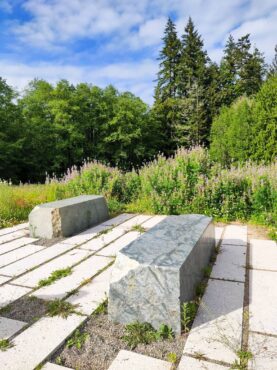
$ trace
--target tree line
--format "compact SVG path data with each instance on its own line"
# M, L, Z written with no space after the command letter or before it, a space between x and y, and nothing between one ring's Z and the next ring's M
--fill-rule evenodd
M268 68L261 52L251 45L250 38L248 34L236 40L230 36L225 46L222 59L219 64L212 62L204 48L204 43L190 18L185 28L183 36L179 38L173 21L169 18L164 31L163 44L159 57L160 66L157 78L153 104L151 108L140 99L129 92L120 93L112 85L103 89L86 83L81 83L75 86L63 79L55 85L39 79L31 81L21 96L0 77L0 179L10 179L14 182L23 181L45 181L45 173L60 175L73 165L81 165L85 159L95 159L125 170L137 168L160 152L168 156L181 146L188 148L196 145L211 146L215 158L227 166L234 158L238 161L249 158L249 150L244 150L244 146L238 151L244 155L236 155L237 140L242 137L237 130L243 127L245 134L249 136L249 128L260 111L260 125L256 122L255 131L257 151L250 157L256 160L270 160L275 156L272 144L266 153L261 149L268 140L272 143L276 140L276 117L273 112L276 107L276 94L272 93L272 88L276 87L277 58ZM257 94L257 103L247 118L245 112ZM222 154L220 150L227 136L231 143ZM234 115L239 118L236 124L230 125ZM265 117L270 109L271 118ZM268 87L261 91L266 81ZM237 101L242 96L247 100ZM232 115L227 109L237 112Z

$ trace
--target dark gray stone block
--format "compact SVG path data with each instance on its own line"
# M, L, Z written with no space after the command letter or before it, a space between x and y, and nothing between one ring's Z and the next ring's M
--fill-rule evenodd
M125 324L135 321L150 322L156 329L162 324L167 324L178 334L181 330L181 304L194 298L196 287L203 277L203 269L208 263L215 246L215 234L212 218L201 215L182 215L180 216L169 216L119 252L113 268L109 293L108 313L111 320Z
M29 223L30 233L32 237L46 238L49 239L61 236L67 237L87 229L108 219L109 217L107 204L105 199L103 196L89 195L83 195L75 197L36 206L29 215Z

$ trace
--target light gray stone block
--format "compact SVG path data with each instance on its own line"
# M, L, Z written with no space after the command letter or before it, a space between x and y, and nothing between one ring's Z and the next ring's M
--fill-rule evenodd
M120 251L119 251L112 272L109 295L109 318L113 321L125 324L135 321L150 322L156 329L162 324L167 324L178 334L181 330L181 304L194 298L196 286L202 278L203 269L208 263L215 244L214 226L211 218L201 215L184 215L180 216L169 216Z
M77 197L67 199L48 203L36 206L29 215L29 223L30 233L32 237L48 238L48 239L61 236L67 237L89 228L90 227L108 219L108 209L104 196L88 195L82 195Z

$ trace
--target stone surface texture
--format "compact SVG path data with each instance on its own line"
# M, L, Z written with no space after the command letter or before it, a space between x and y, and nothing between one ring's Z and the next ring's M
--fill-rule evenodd
M73 369L66 367L55 364L49 362L45 364L42 369L45 370L73 370Z
M150 357L133 352L124 350L121 350L111 365L108 370L172 370L172 364L168 362Z
M277 247L276 242L271 240L267 240L251 239L250 242L250 264L251 268L256 269L261 269L268 270L277 271Z
M0 317L0 339L7 339L11 337L12 336L26 325L27 325L27 323L20 321L7 318L3 317Z
M191 300L194 296L197 283L201 280L204 268L208 263L215 244L214 226L211 218L200 215L184 215L180 216L168 216L145 234L118 252L117 258L113 268L109 294L109 318L114 321L126 324L137 320L141 322L150 322L156 329L162 324L168 324L176 333L180 333L181 327L180 317L181 313L181 303Z
M205 361L196 359L188 356L183 356L181 360L177 369L180 370L227 370L230 368L210 362Z
M51 238L63 236L65 237L70 236L108 219L108 209L106 201L103 196L89 195L83 195L76 197L48 203L37 206L33 209L29 216L29 227L31 236L50 239Z
M253 359L250 362L248 368L250 370L273 370L277 369L277 337L272 337L254 333L250 332L249 337L249 349L253 355Z

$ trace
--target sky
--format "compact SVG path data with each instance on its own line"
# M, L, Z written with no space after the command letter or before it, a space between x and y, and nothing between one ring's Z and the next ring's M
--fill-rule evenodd
M251 40L264 54L267 62L270 63L274 56L274 47L277 42L277 0L100 0L0 0L0 76L21 92L32 78L42 78L52 83L64 78L72 83L87 82L102 87L112 84L121 91L130 91L148 103L152 103L156 74L158 70L158 57L166 21L168 16L172 17L176 24L179 35L181 34L190 15L204 40L204 45L211 59L218 62L221 58L224 45L230 33L236 38L247 33L251 33Z

